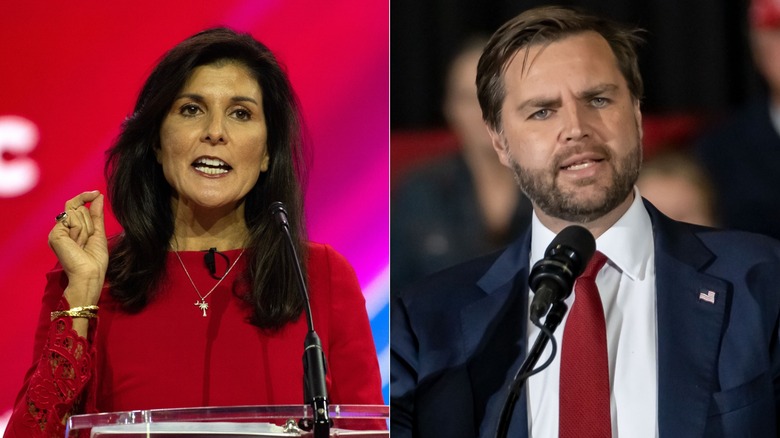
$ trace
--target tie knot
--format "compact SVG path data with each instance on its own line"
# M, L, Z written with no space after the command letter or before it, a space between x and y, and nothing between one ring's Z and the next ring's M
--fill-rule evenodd
M586 267L580 278L594 278L604 265L608 258L604 254L599 251L596 251Z

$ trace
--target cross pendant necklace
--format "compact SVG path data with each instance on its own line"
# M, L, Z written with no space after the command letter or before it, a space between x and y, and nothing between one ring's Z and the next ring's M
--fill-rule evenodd
M235 261L229 267L225 273L216 284L212 287L210 291L204 295L200 293L191 276L183 262L177 250L173 250L191 284L195 290L200 300L195 302L194 305L202 311L202 316L206 318L209 305L205 300L222 282L236 265L239 260L244 253L245 250L242 249Z

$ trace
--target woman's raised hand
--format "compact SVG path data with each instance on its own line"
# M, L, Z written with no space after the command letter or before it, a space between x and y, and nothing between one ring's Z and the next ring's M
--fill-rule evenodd
M58 216L57 222L49 234L48 241L68 278L68 285L65 291L65 297L72 307L97 304L103 284L108 264L108 254L107 241L104 224L104 196L96 190L82 193L66 202L63 213Z

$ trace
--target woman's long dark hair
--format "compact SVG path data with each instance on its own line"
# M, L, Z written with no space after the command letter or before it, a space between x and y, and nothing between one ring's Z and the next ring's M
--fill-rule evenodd
M196 67L228 61L246 66L259 84L262 94L262 104L268 131L267 144L270 159L268 170L260 174L258 181L245 198L245 217L250 236L246 251L248 269L244 278L251 286L250 293L238 295L254 309L248 322L260 328L274 330L299 317L303 309L303 301L299 292L294 264L281 232L268 210L271 203L281 201L286 205L296 249L302 260L306 261L301 186L305 180L302 126L298 102L286 75L269 49L247 34L240 34L225 28L215 28L198 33L179 44L165 55L146 81L136 103L134 114L125 121L121 134L109 151L105 169L110 202L115 216L124 229L113 245L107 275L111 294L127 311L136 312L145 307L165 274L165 263L174 227L171 199L172 191L155 156L155 150L160 148L160 127L175 98Z

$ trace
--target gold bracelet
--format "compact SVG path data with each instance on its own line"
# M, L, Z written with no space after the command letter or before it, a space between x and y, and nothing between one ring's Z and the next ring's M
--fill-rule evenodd
M96 305L91 305L87 306L75 307L69 309L69 311L73 312L88 311L96 313L99 309L100 308Z
M68 310L51 312L51 319L52 321L57 318L65 316L73 318L87 318L91 319L97 317L96 313L90 311L80 310L75 310L79 308L75 308Z

